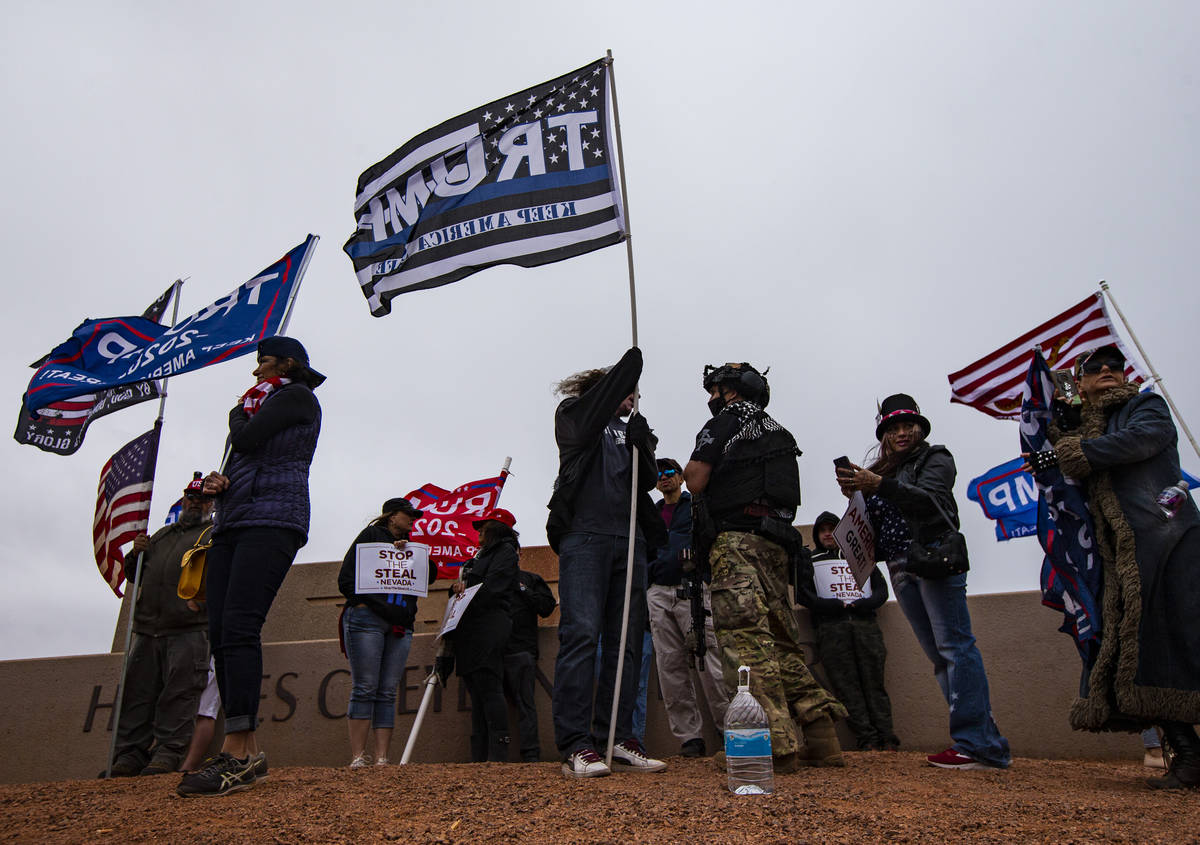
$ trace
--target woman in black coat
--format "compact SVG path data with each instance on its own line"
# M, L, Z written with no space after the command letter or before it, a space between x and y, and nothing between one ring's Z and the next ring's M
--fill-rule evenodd
M515 519L509 511L497 508L490 511L473 524L479 532L479 550L475 558L463 565L460 579L451 587L456 596L471 587L479 586L456 629L447 636L453 641L457 673L466 685L471 698L472 714L471 756L472 762L507 762L510 739L506 703L503 693L503 653L511 628L511 602L517 587L519 546L514 528Z

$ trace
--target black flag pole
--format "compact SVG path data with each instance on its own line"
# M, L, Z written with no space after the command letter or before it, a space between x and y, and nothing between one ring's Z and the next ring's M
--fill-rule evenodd
M624 601L616 671L613 686L613 697L610 715L605 760L606 765L611 768L623 676L635 553L639 457L638 447L634 445L631 452L631 491ZM631 314L632 346L638 346L635 275L622 141L612 53L610 48L606 53L605 63L608 69L608 93L612 99L613 122L617 147L621 197L621 204L626 242ZM637 414L639 406L639 390L635 384L633 412Z
M123 700L129 663L135 611L139 593L139 586L144 564L145 552L139 552L130 597L121 670L117 686L113 716L113 724L105 773L105 778L111 778L113 762L118 737ZM164 378L159 385L160 399L155 428L161 430L164 418L168 379ZM177 325L181 287L184 281L178 278L174 285L174 300L171 327ZM156 467L158 450L156 447L154 461Z

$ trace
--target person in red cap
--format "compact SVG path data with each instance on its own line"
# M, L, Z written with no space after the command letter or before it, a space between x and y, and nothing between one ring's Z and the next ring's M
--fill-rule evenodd
M113 777L176 772L188 749L199 699L206 683L209 645L206 612L202 604L177 597L181 559L209 527L214 501L203 493L203 483L199 473L184 489L178 519L157 531L152 538L144 533L135 537L124 564L129 584L138 581L131 646L121 718L117 728L117 742L111 770Z
M503 692L503 655L512 626L511 609L517 582L519 547L514 516L506 509L495 508L483 514L473 525L479 531L479 548L475 557L462 566L460 577L451 587L456 597L469 588L478 587L456 629L447 635L453 646L457 674L463 679L471 699L472 727L470 750L472 762L507 762L510 740L507 707Z

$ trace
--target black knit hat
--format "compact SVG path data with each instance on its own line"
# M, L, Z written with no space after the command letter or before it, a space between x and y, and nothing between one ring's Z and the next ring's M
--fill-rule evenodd
M907 394L895 394L886 398L879 406L879 412L876 418L876 435L877 441L882 441L883 431L889 424L898 420L911 421L917 423L927 438L931 431L931 424L921 413L917 401Z

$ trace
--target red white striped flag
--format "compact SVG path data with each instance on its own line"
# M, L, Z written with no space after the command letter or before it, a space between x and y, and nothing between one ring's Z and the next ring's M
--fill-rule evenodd
M157 422L153 429L130 442L110 458L103 468L100 476L93 529L94 553L100 573L118 597L122 597L121 586L125 579L124 560L120 547L148 528L154 472L161 425Z
M1116 344L1126 357L1126 377L1137 382L1144 381L1146 377L1125 348L1107 314L1102 294L1097 292L1006 345L964 368L948 376L951 388L951 401L968 405L994 417L1015 419L1020 417L1023 387L1032 359L1033 348L1040 345L1045 360L1052 370L1069 368L1080 353L1107 344Z

